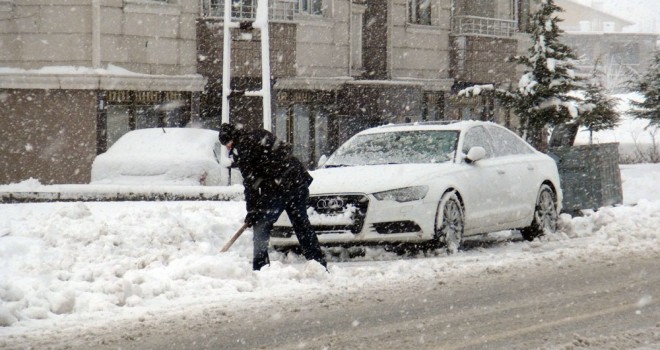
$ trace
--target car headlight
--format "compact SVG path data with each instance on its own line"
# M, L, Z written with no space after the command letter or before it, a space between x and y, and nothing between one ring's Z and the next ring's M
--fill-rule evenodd
M425 197L428 191L428 186L415 186L413 187L409 187L386 191L374 193L375 198L379 200L393 200L399 202L405 202L422 199Z

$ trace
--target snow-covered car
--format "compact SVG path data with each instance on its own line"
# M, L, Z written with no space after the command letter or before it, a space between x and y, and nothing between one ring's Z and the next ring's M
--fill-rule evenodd
M92 164L91 181L94 184L134 185L222 185L222 174L219 159L222 146L219 142L217 131L205 129L185 128L149 128L130 131L121 137L104 153L97 156Z
M458 250L464 237L511 229L520 229L523 236L529 240L556 229L558 213L561 209L562 195L557 167L554 159L536 150L511 131L494 123L474 121L437 122L382 126L360 132L337 149L319 169L311 172L314 180L310 187L309 217L321 243L325 245L354 245L392 243L427 243L444 245L450 253ZM276 223L271 235L271 244L276 248L287 248L298 244L287 215L283 213Z

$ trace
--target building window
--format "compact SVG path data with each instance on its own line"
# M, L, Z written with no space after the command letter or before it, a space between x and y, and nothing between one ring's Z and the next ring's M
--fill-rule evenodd
M328 115L323 107L307 103L297 103L277 108L273 125L274 128L273 132L278 139L284 140L292 145L293 154L310 169L316 168L319 160L322 155L329 156L328 133Z
M0 0L0 12L8 12L13 10L13 0Z
M323 4L323 0L299 0L299 5L300 13L305 13L315 15L322 15Z
M517 29L522 32L526 32L529 26L531 16L530 12L531 10L529 1L514 0L515 16L515 20L517 24Z
M445 118L444 104L445 104L444 98L444 94L441 92L428 92L424 94L424 100L422 120L427 121L435 121L444 120Z
M190 93L171 91L164 92L160 91L109 91L101 93L100 98L103 102L99 115L99 123L97 153L103 153L123 135L131 130L160 127L184 127L190 120Z
M519 11L529 8L521 7L521 0L491 0L485 1L463 0L455 0L452 7L452 33L458 35L470 35L496 37L511 37L516 33L519 25L518 18L522 15L527 15Z
M362 58L363 46L363 19L366 9L365 5L354 4L352 10L350 28L351 65L352 75L361 75L363 72L363 62Z
M269 0L269 20L293 20L295 15L303 14L318 15L322 15L324 7L324 0ZM248 20L255 19L258 0L231 0L232 19L237 20ZM224 0L201 0L202 8L202 15L205 17L224 17Z
M408 19L409 23L423 25L431 25L431 0L408 0L408 10L409 14Z
M293 155L299 159L304 164L308 166L312 165L313 145L313 132L310 128L312 115L309 104L294 104L289 106L278 108L276 115L276 120L274 124L275 128L274 132L277 138L284 140L292 145L292 149Z

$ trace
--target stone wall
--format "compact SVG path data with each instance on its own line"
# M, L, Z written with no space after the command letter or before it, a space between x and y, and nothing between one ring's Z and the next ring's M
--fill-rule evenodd
M516 77L516 63L507 59L516 53L518 44L516 39L512 38L497 38L473 36L458 36L453 38L451 59L452 61L452 75L455 80L462 82L485 83L505 83L509 82Z
M44 184L85 183L90 182L91 165L96 154L96 92L77 90L1 90L0 95L0 157L0 183L14 183L27 180L27 176L39 180Z
M57 0L53 1L16 1L9 11L0 11L0 66L28 69L36 69L47 66L93 66L93 55L96 51L100 56L100 63L103 67L109 63L136 72L147 74L179 75L196 73L196 43L195 22L199 12L199 2L192 0L183 0L175 2L116 0L100 0L99 23L95 23L91 0ZM93 28L99 28L100 40L95 44L93 38Z

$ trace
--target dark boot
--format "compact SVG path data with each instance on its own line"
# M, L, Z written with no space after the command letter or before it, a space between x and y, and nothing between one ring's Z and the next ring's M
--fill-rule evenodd
M255 271L259 271L263 266L270 265L269 259L267 255L264 257L255 257L253 260L253 270Z
M317 261L324 267L325 267L327 271L327 262L325 258L325 256L322 256L318 259L314 259Z
M254 245L253 250L254 254L253 259L253 270L256 271L260 270L264 265L270 265L268 251L268 242L254 241L253 243Z

